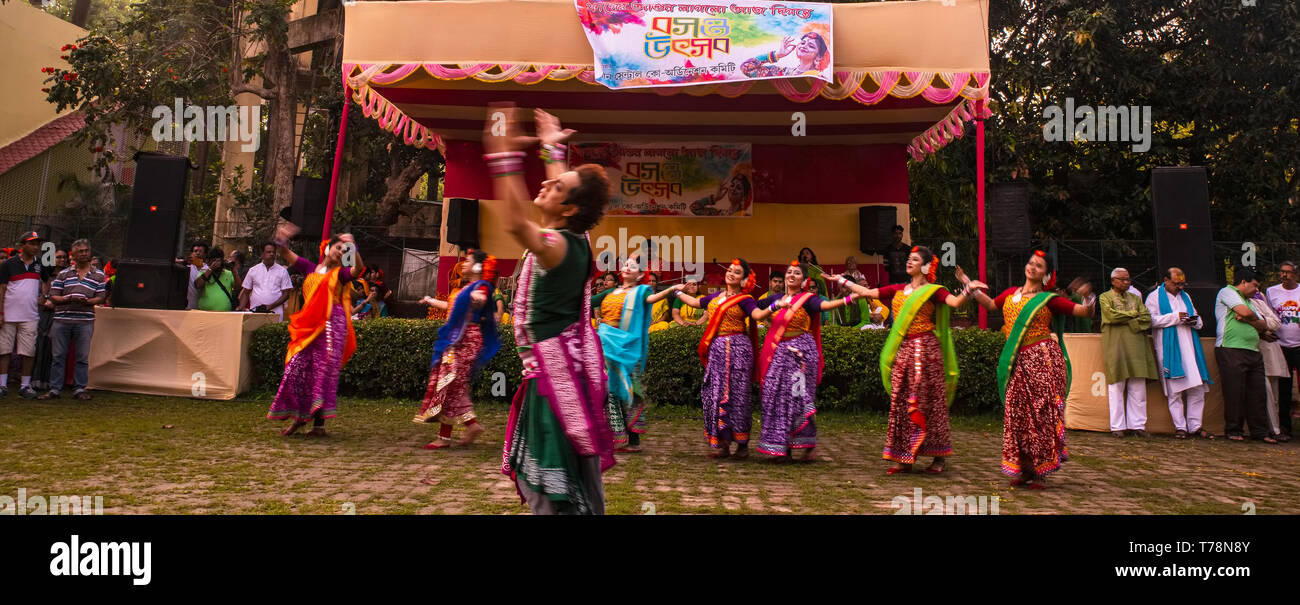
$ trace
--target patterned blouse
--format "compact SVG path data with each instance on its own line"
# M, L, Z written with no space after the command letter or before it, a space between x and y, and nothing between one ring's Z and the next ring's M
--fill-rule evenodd
M936 304L945 304L950 293L946 288L940 287L932 295L929 300L923 303L908 328L907 336L921 334L935 330L934 316ZM904 305L909 296L903 292L909 284L894 284L882 287L878 291L881 300L891 299L891 310L895 319L899 316Z
M753 298L747 298L730 307L720 321L717 336L724 336L746 332L746 321L755 308ZM713 317L717 308L728 299L734 297L724 297L723 292L719 291L706 296L699 301L707 308L710 317Z
M1073 313L1074 305L1069 299L1059 296L1055 296L1050 299L1045 307L1040 309L1028 323L1021 341L1020 350L1051 336L1051 322L1053 315L1068 315ZM1034 294L1024 295L1017 302L1014 297L1017 288L1009 288L994 299L994 304L1001 308L1004 322L1001 329L1004 335L1009 337L1012 329L1025 305L1033 298Z

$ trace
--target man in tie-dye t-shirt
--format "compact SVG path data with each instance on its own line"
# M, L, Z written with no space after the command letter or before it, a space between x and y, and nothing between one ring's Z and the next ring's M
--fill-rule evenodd
M1292 433L1292 375L1300 365L1300 284L1296 283L1299 277L1295 261L1284 261L1279 268L1281 283L1267 289L1266 294L1269 304L1278 316L1281 326L1278 332L1278 341L1282 348L1288 367L1288 376L1279 382L1278 423L1283 435L1290 437Z

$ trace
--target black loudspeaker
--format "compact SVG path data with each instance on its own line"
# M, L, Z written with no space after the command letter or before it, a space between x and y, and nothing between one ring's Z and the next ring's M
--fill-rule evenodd
M190 164L187 157L144 152L135 155L136 168L131 207L123 250L123 256L136 259L171 262L177 251L180 223Z
M446 241L461 248L479 248L478 231L478 199L450 198L447 217L446 236Z
M118 263L112 291L112 302L115 307L184 310L187 306L188 268L178 267L171 261L141 260L124 259Z
M987 203L987 215L990 243L993 250L997 252L1014 253L1023 253L1030 247L1031 235L1030 223L1028 215L1029 193L1029 183L1004 183L990 185Z
M1204 167L1157 167L1152 170L1150 187L1152 198L1153 222L1155 227L1158 268L1162 277L1168 267L1179 267L1185 273L1188 283L1186 290L1203 319L1204 326L1201 332L1203 336L1215 334L1214 301L1220 286L1214 260L1209 206L1207 173Z
M329 179L295 176L293 190L293 204L281 210L280 216L302 229L295 239L304 239L314 241L323 233L330 184Z
M874 254L888 246L892 241L892 231L897 222L897 207L893 205L877 205L873 206L860 206L859 211L859 236L860 244L859 248L863 253Z

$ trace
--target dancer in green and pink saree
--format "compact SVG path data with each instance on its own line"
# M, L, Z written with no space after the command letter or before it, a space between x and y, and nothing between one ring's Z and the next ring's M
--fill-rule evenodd
M534 514L604 514L603 471L614 465L612 433L605 414L606 386L600 343L592 326L589 293L595 267L587 231L599 221L609 198L609 184L601 166L585 165L566 170L564 142L574 131L561 129L558 119L540 110L535 111L537 134L542 143L547 179L530 205L523 176L523 151L533 140L521 135L514 106L491 106L484 134L484 150L508 232L525 250L513 308L513 324L525 378L512 402L503 452L502 472L510 477ZM492 127L504 116L505 132L493 134ZM541 225L527 219L535 210L540 211Z
M839 276L832 276L838 284L851 290L853 295L889 301L895 321L882 351L880 365L883 384L891 399L886 441L882 457L895 463L886 474L909 473L918 456L933 456L933 463L924 471L933 474L943 473L947 457L953 453L948 411L954 395L958 374L955 350L949 324L950 309L966 304L971 288L983 287L982 282L972 281L958 296L935 283L937 260L931 250L923 246L912 247L905 266L910 282L873 289L857 285Z

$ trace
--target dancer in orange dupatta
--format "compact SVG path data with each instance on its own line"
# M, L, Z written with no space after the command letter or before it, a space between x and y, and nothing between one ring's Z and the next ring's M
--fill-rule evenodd
M316 437L326 436L324 429L325 419L336 417L336 398L339 372L355 351L356 345L351 319L351 307L347 290L350 280L364 273L364 266L351 234L336 235L321 245L321 263L315 264L288 249L287 242L297 231L297 227L281 226L274 240L281 256L294 269L306 275L303 284L303 307L291 317L289 328L290 338L283 378L267 417L273 420L292 418L293 423L280 432L285 436L293 434L310 420L314 427L306 434Z

